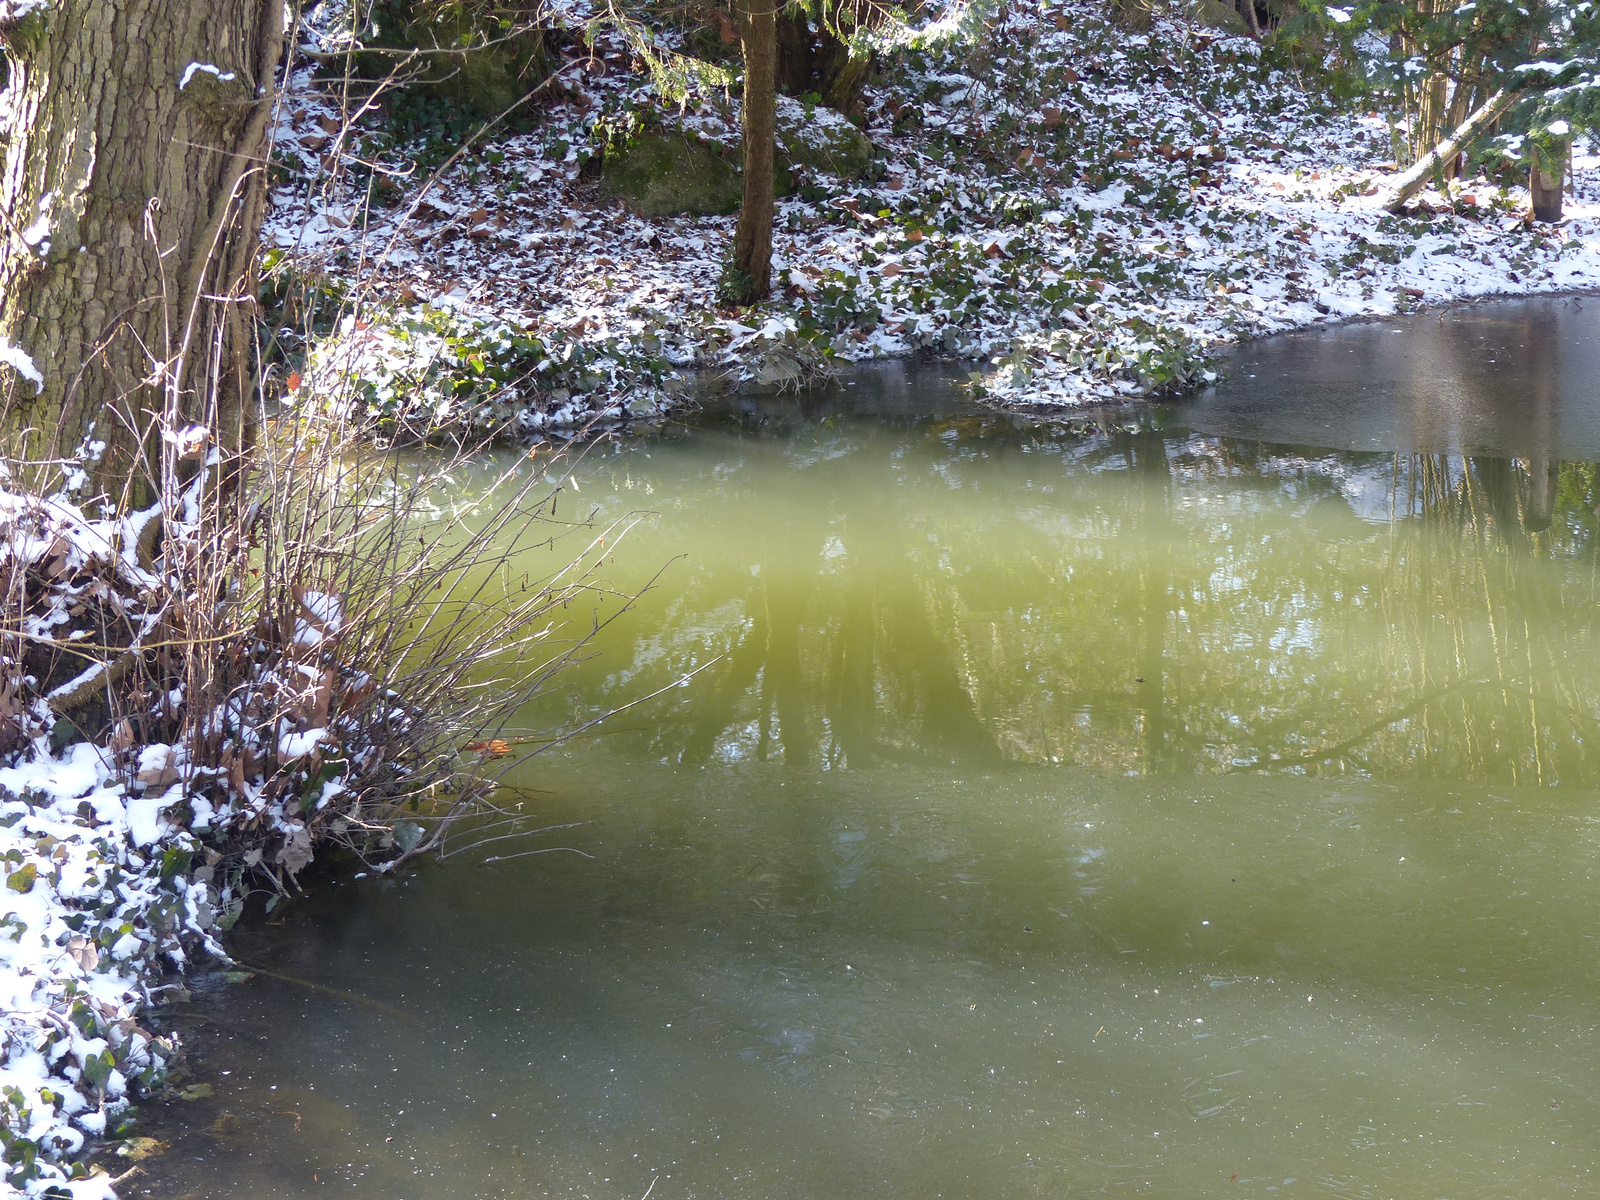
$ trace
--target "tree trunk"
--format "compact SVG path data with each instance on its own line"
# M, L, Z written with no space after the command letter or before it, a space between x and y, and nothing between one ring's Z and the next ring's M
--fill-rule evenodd
M1259 41L1262 33L1255 7L1255 0L1240 0L1240 8L1241 14L1244 18L1253 38Z
M852 57L847 47L838 42L840 52L836 60L830 64L821 94L825 105L846 116L854 118L859 116L865 87L875 63L873 57Z
M874 63L874 56L853 57L847 35L857 19L847 6L841 6L831 14L837 26L825 22L813 31L804 12L779 14L776 23L776 69L777 91L800 100L813 92L823 104L848 117L854 118L860 114L863 93Z
M44 460L98 456L92 482L115 503L143 503L178 460L161 429L201 424L224 450L242 447L248 439L252 374L249 354L259 229L266 203L265 166L276 67L283 47L283 0L57 0L1 27L11 74L0 124L8 133L0 176L0 355L13 369L0 369L0 454L31 461L32 482L44 482Z
M1562 219L1565 162L1567 153L1566 143L1557 143L1551 152L1542 152L1536 144L1531 149L1529 183L1532 217L1537 222L1556 223Z
M1440 172L1444 163L1454 159L1505 113L1518 98L1517 93L1507 90L1497 92L1462 124L1448 139L1436 146L1397 179L1393 192L1383 205L1390 212L1399 212L1412 195L1423 188L1436 172Z
M776 0L750 0L744 24L743 186L744 190L734 243L733 276L728 288L729 298L740 304L754 304L765 298L770 291L774 190L776 30Z
M798 99L813 91L820 94L815 63L818 56L817 44L821 37L811 30L808 19L804 12L783 14L775 19L776 87L785 94Z

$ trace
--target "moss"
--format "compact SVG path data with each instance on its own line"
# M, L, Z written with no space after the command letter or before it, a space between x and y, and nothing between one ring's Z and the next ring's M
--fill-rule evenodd
M1248 36L1250 32L1249 27L1243 15L1223 0L1190 0L1189 9L1194 20L1201 25L1221 30L1233 34Z
M386 78L396 65L395 52L432 51L421 60L421 73L409 86L423 94L447 102L479 117L500 113L522 98L533 81L545 73L548 55L543 32L535 27L506 36L496 29L481 27L465 9L431 5L420 0L385 0L373 9L374 30L365 41L374 51L356 55L358 70L369 78Z
M602 171L602 185L607 194L623 199L631 210L644 217L684 214L696 215L725 214L736 211L741 203L742 187L739 172L711 146L681 135L645 134L630 141L624 148L607 155Z
M865 174L872 160L873 145L862 132L838 113L818 105L804 105L786 98L779 98L777 114L777 135L780 164L791 168L801 166L845 179L859 179Z

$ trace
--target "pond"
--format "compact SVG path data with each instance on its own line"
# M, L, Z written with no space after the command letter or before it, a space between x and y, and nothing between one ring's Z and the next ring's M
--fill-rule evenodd
M205 975L175 1014L212 1097L147 1107L141 1130L173 1144L124 1190L153 1196L836 1200L843 1197L1545 1197L1596 1194L1600 1018L1600 394L1600 304L1548 300L1361 326L1245 347L1214 394L1140 414L1056 422L972 411L945 374L888 367L827 398L742 400L689 426L594 447L575 469L576 495L606 518L650 513L618 548L608 577L625 591L656 583L525 718L528 729L559 729L661 690L590 737L534 759L517 779L540 833L496 851L550 850L489 865L458 859L392 879L330 881L275 920L235 930L247 983Z

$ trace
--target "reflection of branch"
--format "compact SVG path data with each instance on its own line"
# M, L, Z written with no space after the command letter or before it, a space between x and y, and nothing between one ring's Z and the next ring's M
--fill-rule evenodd
M523 830L483 837L464 846L458 846L441 852L440 860L471 850L475 850L492 843L510 839L531 837L542 833L579 827L593 822L586 820L549 825L534 829ZM512 824L531 819L525 816L520 815L510 820ZM490 859L489 861L501 861L498 859ZM496 821L495 826L503 823Z
M1412 716L1434 702L1452 693L1474 687L1502 687L1525 676L1513 676L1508 678L1463 680L1446 686L1416 700L1395 712L1380 717L1345 740L1326 748L1292 756L1259 758L1249 763L1231 766L1228 773L1306 765L1344 756L1356 746L1396 723Z
M414 1024L420 1019L415 1014L402 1008L379 1001L367 996L279 972L239 958L233 958L234 962L252 972L338 998Z

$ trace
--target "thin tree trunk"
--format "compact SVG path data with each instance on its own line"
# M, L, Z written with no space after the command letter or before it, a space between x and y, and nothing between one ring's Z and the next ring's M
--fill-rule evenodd
M1518 94L1506 89L1497 92L1447 139L1432 149L1397 179L1394 191L1383 205L1388 211L1396 212L1440 170L1443 163L1452 159L1468 146L1516 101Z
M1551 153L1542 153L1536 145L1531 149L1529 186L1532 216L1535 221L1555 224L1562 219L1565 162L1567 154L1567 145L1558 142Z
M9 131L0 176L0 335L14 366L30 362L39 379L0 367L0 453L35 464L101 450L93 481L115 502L143 502L175 456L160 442L161 425L201 423L224 449L239 448L249 437L250 339L259 228L265 212L265 160L275 71L283 46L282 0L58 0L1 29L12 75L0 121Z
M1464 64L1460 74L1453 85L1441 130L1456 130L1474 109L1472 102L1480 98L1475 94L1479 90L1473 81L1481 75L1481 54ZM1452 157L1444 166L1444 179L1453 180L1464 174L1466 165L1464 152Z
M776 0L750 0L744 27L743 183L744 193L735 237L733 265L736 276L729 290L731 300L748 305L764 299L770 291L774 188L776 28Z

